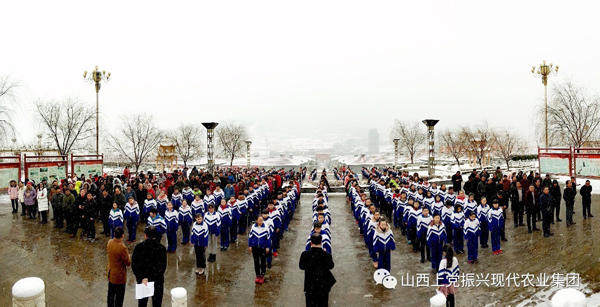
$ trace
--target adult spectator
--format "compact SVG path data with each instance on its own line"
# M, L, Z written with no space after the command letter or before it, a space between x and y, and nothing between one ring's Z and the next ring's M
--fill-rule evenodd
M523 222L524 206L525 192L522 187L520 182L517 181L514 188L511 191L511 201L513 213L514 225L515 229L519 226L525 226Z
M557 180L554 180L552 185L550 188L550 195L552 196L553 208L556 212L556 219L557 223L563 221L559 218L560 210L560 205L562 197L562 193L559 184ZM552 222L553 224L554 222L554 218Z
M582 205L583 215L584 219L587 219L587 217L591 217L590 218L594 217L591 213L591 196L592 188L591 184L589 180L586 180L585 185L580 189L580 193L582 197Z
M549 236L554 234L550 230L550 226L553 215L552 197L549 193L549 187L543 187L542 193L540 197L540 201L539 202L542 214L543 220L543 227L544 237L548 238Z
M565 200L566 208L566 222L568 227L569 227L574 224L577 224L573 221L572 217L574 212L573 211L576 192L574 185L571 180L567 180L566 182L566 186L563 193L563 199Z
M146 285L149 282L154 282L154 295L152 298L152 307L161 307L164 288L164 274L166 270L167 260L166 248L157 241L158 233L155 227L150 226L145 229L145 241L137 245L134 250L132 260L132 269L136 278L137 285L142 283ZM138 300L138 306L143 307L147 306L148 298Z
M460 191L462 182L463 181L462 176L460 171L458 171L452 176L453 190L456 191Z
M108 292L107 303L108 307L122 307L124 299L125 291L127 280L127 266L131 266L131 259L127 249L122 240L124 232L123 227L117 227L114 231L114 238L108 241L107 247L108 255Z
M331 288L336 281L330 270L333 269L334 265L331 254L324 251L321 245L322 241L322 235L315 233L310 237L311 249L302 253L299 264L299 268L305 271L304 289L306 300L306 306L328 306L328 299Z

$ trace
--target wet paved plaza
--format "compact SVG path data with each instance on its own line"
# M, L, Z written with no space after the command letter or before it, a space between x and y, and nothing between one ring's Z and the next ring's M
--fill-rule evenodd
M46 295L48 306L105 306L107 289L106 270L107 258L105 252L107 239L103 237L93 243L72 239L60 230L53 229L51 224L41 225L11 212L10 205L3 194L0 210L0 306L11 306L11 286L22 277L37 276L46 281ZM311 208L312 194L305 193L290 228L285 234L278 257L274 259L273 267L267 271L266 282L260 286L255 284L252 258L247 248L247 240L242 238L226 252L218 251L217 262L207 264L207 274L198 278L194 273L195 259L192 246L179 246L176 254L169 254L165 285L164 306L170 306L169 291L175 287L184 287L188 292L188 306L303 306L303 272L298 269L299 256L305 245L311 225ZM501 287L491 285L491 274L498 273L538 274L569 273L573 272L581 274L582 280L593 291L600 291L599 272L600 244L595 244L595 238L600 238L600 214L594 219L582 220L579 196L575 206L577 224L568 230L564 222L552 226L556 235L546 240L539 231L528 235L526 227L513 228L512 217L507 222L507 241L502 244L503 255L494 255L489 248L479 250L479 265L466 264L466 255L457 255L462 273L489 274L490 285L457 289L457 306L484 306L495 301L497 306L513 306L545 288L532 286L524 287L507 286ZM421 264L404 237L396 230L397 250L392 253L392 275L398 278L398 287L390 290L375 284L372 277L374 270L343 194L332 194L329 201L332 218L332 238L335 267L333 273L337 280L330 295L330 304L338 306L428 306L428 299L435 294L435 287L414 287L401 285L401 276L415 277L420 273L429 274L431 285L435 281L428 262ZM137 306L134 296L134 276L130 268L124 306ZM600 212L597 204L600 200L595 194L592 212ZM138 238L143 237L141 225L138 229ZM131 253L135 244L127 244ZM102 226L97 223L97 230L101 232Z

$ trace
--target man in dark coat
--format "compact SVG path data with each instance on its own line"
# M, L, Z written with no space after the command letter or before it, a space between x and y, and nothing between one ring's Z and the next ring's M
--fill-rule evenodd
M524 206L525 192L522 187L520 182L517 181L514 188L510 191L511 199L511 203L513 212L514 220L514 226L515 228L519 226L525 226L523 223Z
M573 211L576 192L576 191L573 184L571 180L567 180L565 189L563 193L563 199L565 200L566 210L566 222L568 227L574 224L577 224L572 220L573 215Z
M91 243L95 242L95 222L98 217L98 204L94 198L92 192L87 192L86 196L87 198L83 203L83 214L84 228L87 234L87 238Z
M315 307L328 306L328 301L329 293L336 280L330 270L333 269L334 265L331 254L324 251L321 246L322 238L320 234L316 233L310 237L311 245L311 249L302 253L299 264L299 268L305 271L304 291L306 298L306 306Z
M538 204L539 200L537 191L535 190L534 186L529 186L529 190L525 194L525 202L527 218L527 222L528 232L532 234L532 231L539 231L536 225L536 221L537 213L539 207Z
M132 269L136 278L136 283L139 284L143 283L154 282L154 296L152 296L152 307L160 307L162 303L164 287L164 275L167 265L167 259L166 248L157 241L158 233L155 227L151 226L145 229L145 241L137 245L134 250L132 257ZM148 298L138 300L138 306L144 307L147 306Z
M103 232L100 234L104 234L106 237L110 236L110 229L108 223L110 212L113 206L113 198L109 194L108 190L103 190L100 198L99 199L99 216L103 224Z
M120 209L123 213L125 209L125 205L127 201L125 198L125 196L122 191L120 187L115 187L114 192L114 197L113 201L116 203L117 203L119 209ZM143 204L140 205L143 206ZM112 210L112 205L111 208Z
M542 226L543 226L544 237L548 238L550 235L554 235L550 231L550 226L554 211L552 202L552 198L549 192L549 187L544 187L542 191L543 191L540 197L540 201L539 201L541 212L542 212L543 222Z
M461 186L463 179L460 171L457 171L455 175L452 176L452 180L453 186L454 191L458 191L457 192L461 190Z
M587 217L591 217L590 218L594 217L591 213L591 196L592 188L591 184L589 180L586 180L586 181L584 186L580 188L580 193L582 197L583 216L585 220Z
M563 221L559 218L560 210L560 204L562 197L562 193L559 185L557 180L554 180L550 188L550 195L552 196L553 206L553 207L556 212L556 219L557 223Z

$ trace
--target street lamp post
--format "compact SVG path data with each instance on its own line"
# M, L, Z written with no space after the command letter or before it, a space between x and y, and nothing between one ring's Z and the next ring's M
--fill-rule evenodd
M214 134L214 130L218 123L214 122L210 122L206 123L202 123L202 124L207 130L207 165L208 171L209 171L212 176L214 172L214 149L213 142Z
M84 81L90 82L95 84L96 94L96 155L99 155L99 91L101 87L101 81L108 82L112 76L110 72L103 71L99 71L97 64L94 70L88 75L88 71L84 71L83 78L84 76Z
M399 152L398 143L400 139L396 138L394 140L393 138L394 148L395 148L394 151L395 154L394 159L394 168L398 168L397 167Z
M548 138L548 116L547 93L547 83L548 77L551 73L555 75L558 73L559 65L554 66L551 62L548 66L544 59L543 63L538 66L536 72L536 66L532 66L532 70L531 71L534 77L541 77L545 92L545 146L547 149L549 145Z
M434 134L434 126L440 121L438 120L431 119L427 119L422 121L428 128L428 171L429 177L433 176L435 172L434 165L434 139L435 141Z
M251 165L251 155L250 147L252 143L252 141L248 140L246 142L245 140L247 147L247 168L249 169Z

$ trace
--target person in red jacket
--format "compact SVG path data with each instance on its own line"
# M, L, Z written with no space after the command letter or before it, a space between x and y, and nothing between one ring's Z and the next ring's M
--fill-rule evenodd
M130 175L130 168L129 170L128 166L126 166L123 172L124 175L126 179L129 179Z

